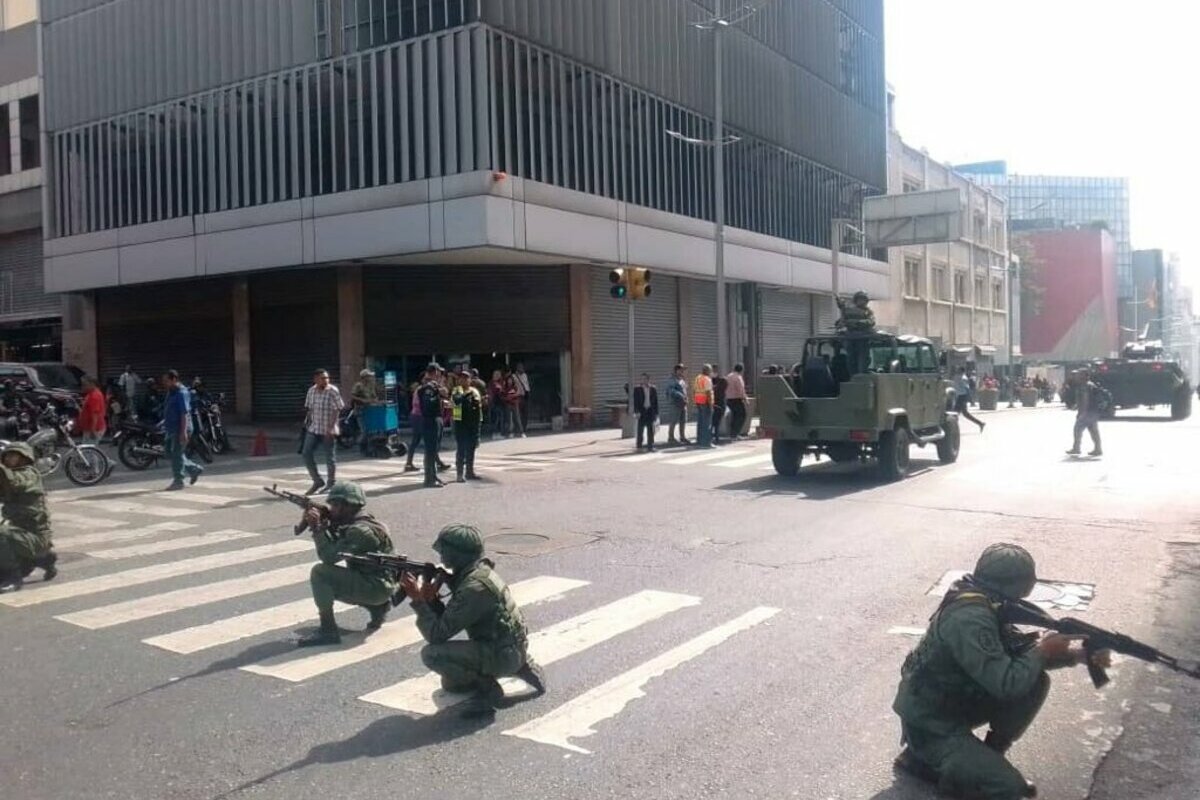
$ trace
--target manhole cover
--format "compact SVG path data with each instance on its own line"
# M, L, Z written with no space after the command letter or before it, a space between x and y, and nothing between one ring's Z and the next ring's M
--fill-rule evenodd
M584 534L566 532L549 535L525 532L510 532L495 534L484 538L486 549L491 552L505 555L534 556L572 547L584 545L594 541L596 537Z

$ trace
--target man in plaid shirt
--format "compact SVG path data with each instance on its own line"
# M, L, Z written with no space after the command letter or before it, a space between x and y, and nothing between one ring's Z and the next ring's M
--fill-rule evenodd
M311 496L334 484L336 471L336 444L339 413L344 407L344 402L337 387L331 384L326 369L317 369L313 376L313 386L308 389L305 404L306 412L305 437L302 453L313 484L306 494ZM326 455L327 478L323 481L316 465L315 450L323 444Z

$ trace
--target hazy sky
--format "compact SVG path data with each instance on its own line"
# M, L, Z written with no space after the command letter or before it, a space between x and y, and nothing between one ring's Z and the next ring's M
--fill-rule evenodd
M1011 172L1125 176L1131 178L1131 232L1134 249L1160 248L1181 253L1189 283L1200 288L1200 94L1200 37L1200 3L1185 0L887 0L887 79L895 87L898 129L908 144L927 148L934 159L951 162L1005 159Z

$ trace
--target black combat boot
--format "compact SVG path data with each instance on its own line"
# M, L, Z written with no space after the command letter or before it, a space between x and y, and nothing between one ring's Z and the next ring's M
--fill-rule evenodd
M34 560L34 565L43 569L43 580L48 581L52 580L57 576L58 572L56 567L57 555L53 550L51 550Z
M480 680L479 684L471 698L466 701L460 714L463 719L482 719L494 716L498 705L504 695L502 687L494 677L485 677Z
M893 763L894 768L904 772L919 780L936 785L941 780L938 772L931 766L914 755L909 748L905 747L895 759Z
M320 625L316 633L300 638L297 643L297 647L309 647L340 644L341 640L341 634L332 611L321 611L320 616Z
M370 613L370 619L365 630L372 631L377 630L382 627L387 617L391 607L390 601L384 603L366 607Z
M527 683L533 689L538 697L546 693L545 674L543 669L534 661L532 657L527 656L525 664L521 668L515 675L518 678Z
M480 476L471 468L466 471L466 479L469 481L476 481L481 480Z
M11 571L9 572L0 573L0 594L4 594L14 592L20 590L23 585L23 578L20 571Z

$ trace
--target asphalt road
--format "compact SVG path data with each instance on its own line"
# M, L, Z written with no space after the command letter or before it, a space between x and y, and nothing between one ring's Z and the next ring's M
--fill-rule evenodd
M439 526L461 520L483 528L502 574L516 585L551 685L546 697L511 703L488 725L463 722L429 693L407 610L396 609L385 631L316 653L295 653L294 632L313 624L305 577L312 550L290 535L296 509L269 499L257 488L268 481L305 488L295 456L226 460L185 493L163 494L164 474L119 474L95 490L57 489L52 496L61 578L0 599L5 724L0 730L0 787L13 800L375 797L608 798L786 797L891 800L931 797L927 789L891 774L899 730L890 709L900 663L938 601L932 590L950 570L968 570L986 544L1009 539L1033 550L1043 577L1064 583L1039 590L1084 619L1154 641L1200 648L1188 631L1200 594L1179 589L1180 564L1196 564L1200 495L1193 489L1200 420L1172 423L1155 414L1104 424L1105 459L1068 459L1070 414L1050 408L988 413L985 434L966 424L960 462L942 467L931 451L916 451L913 476L882 486L859 466L818 463L790 481L773 475L765 441L637 458L609 432L484 443L484 483L426 491L395 462L345 462L342 473L367 481L371 511L389 523L398 549L423 558ZM1083 671L1057 672L1047 709L1011 756L1049 799L1088 798L1095 781L1139 780L1128 767L1150 746L1166 766L1187 752L1160 748L1155 729L1186 730L1183 679L1125 659L1112 670L1113 684L1097 693ZM346 628L361 629L366 613L350 608L339 617ZM1149 745L1122 733L1134 721Z

